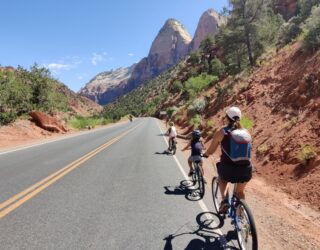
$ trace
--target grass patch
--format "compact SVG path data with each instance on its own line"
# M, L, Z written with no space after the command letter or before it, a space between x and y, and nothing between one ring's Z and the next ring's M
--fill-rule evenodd
M253 125L253 121L248 118L249 117L243 116L242 117L240 123L242 127L248 130L252 129Z
M111 120L99 117L88 117L76 116L69 121L69 126L71 126L73 128L80 130L84 129L88 129L93 128L97 126L106 125L113 122Z

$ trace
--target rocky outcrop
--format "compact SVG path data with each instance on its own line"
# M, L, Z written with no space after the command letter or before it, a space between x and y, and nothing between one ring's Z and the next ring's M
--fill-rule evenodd
M220 26L226 23L226 18L222 16L212 9L209 9L202 15L199 22L196 30L195 35L190 46L190 51L197 50L200 46L201 42L210 34L214 35L218 30Z
M134 70L130 79L126 87L126 91L130 91L145 82L149 80L158 75L177 63L180 59L188 54L190 44L192 39L188 32L182 24L176 20L172 19L168 19L159 32L157 36L153 42L149 52L149 55L141 60L137 65Z
M135 64L130 67L126 68L121 68L114 70L103 72L99 74L95 77L88 83L87 83L85 87L81 89L79 93L84 96L102 105L104 105L115 100L116 98L124 93L124 89L127 82L131 76L132 72L135 67Z
M289 20L292 17L296 15L298 6L297 1L298 0L277 0L273 2L273 7L276 13L280 13L284 18L285 20Z
M29 113L36 125L48 131L53 132L59 133L62 132L67 132L67 130L56 118L52 117L49 116L39 111L33 111Z

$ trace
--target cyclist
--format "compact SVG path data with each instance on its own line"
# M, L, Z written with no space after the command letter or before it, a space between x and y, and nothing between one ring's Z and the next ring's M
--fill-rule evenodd
M175 127L173 122L171 121L170 120L169 125L170 126L166 134L170 135L169 136L169 146L168 150L171 151L172 151L172 147L174 142L175 144L175 139L177 136L176 128Z
M130 113L129 118L130 122L132 122L133 118L133 117Z
M228 182L237 183L235 192L238 198L243 199L245 198L244 190L247 184L252 179L252 166L250 157L251 147L251 137L247 130L243 129L240 124L241 114L241 110L237 107L231 107L227 109L225 118L227 122L227 126L216 132L208 149L205 153L205 155L210 155L214 153L220 144L221 146L221 153L220 162L217 163L217 168L220 181L219 182L219 186L223 199L220 205L219 213L226 213L229 206L227 196ZM243 149L241 151L246 153L240 154L236 147ZM235 155L235 152L237 153L240 155Z
M188 164L190 169L188 175L188 176L192 176L194 171L192 165L193 162L199 161L200 163L200 168L202 175L203 176L204 176L202 155L204 148L203 141L202 143L201 137L201 133L199 130L195 130L192 132L191 139L184 149L183 147L182 151L184 151L188 149L191 145L191 155L188 159Z

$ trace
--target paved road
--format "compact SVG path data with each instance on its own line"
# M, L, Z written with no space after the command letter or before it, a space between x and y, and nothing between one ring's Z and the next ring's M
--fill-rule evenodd
M168 249L226 249L225 244L233 245L232 241L226 242L230 235L225 228L214 230L201 228L208 219L213 220L212 226L219 224L218 218L207 211L212 208L209 198L205 197L204 202L191 201L194 197L190 196L180 183L187 185L186 176L185 159L178 153L177 157L155 153L162 152L167 146L157 120L149 118L135 120L131 123L122 124L42 145L0 154L0 249Z

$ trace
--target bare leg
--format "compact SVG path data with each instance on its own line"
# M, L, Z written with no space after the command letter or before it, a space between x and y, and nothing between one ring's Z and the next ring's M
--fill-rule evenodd
M245 199L245 197L244 190L248 182L244 183L237 183L236 187L235 192L239 199Z
M193 162L188 159L189 170L190 168L189 172L192 172L193 170L192 163Z
M228 182L225 181L220 178L219 179L219 186L221 194L221 195L223 198L224 200L227 196L228 188Z
M200 170L202 174L203 178L204 176L203 163L204 162L200 162L199 167L200 165Z

